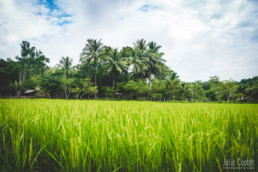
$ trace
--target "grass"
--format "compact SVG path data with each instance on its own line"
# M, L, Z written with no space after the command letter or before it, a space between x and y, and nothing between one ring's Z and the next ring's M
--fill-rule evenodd
M1 99L0 104L0 171L219 171L223 170L224 160L235 160L239 158L243 160L254 160L257 153L258 133L257 135L258 104L229 104L181 103L168 103L125 101L84 101L70 100L35 100Z

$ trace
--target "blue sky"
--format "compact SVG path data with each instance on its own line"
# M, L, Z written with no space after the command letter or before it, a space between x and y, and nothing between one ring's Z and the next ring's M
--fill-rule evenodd
M49 18L50 18L54 17L58 19L57 23L55 24L62 26L66 24L69 24L73 22L70 20L69 19L74 15L66 13L62 8L58 6L57 1L51 0L39 0L37 1L39 6L43 6L47 9L49 9L48 14L47 14ZM39 15L43 15L45 14L39 13L37 14Z
M88 38L102 39L103 43L118 48L125 46L132 46L137 39L143 38L149 41L155 41L162 46L162 50L165 54L164 58L166 59L169 66L178 73L183 81L208 80L210 76L217 75L222 79L230 79L239 80L243 78L249 78L258 75L258 1L254 0L210 0L208 1L200 0L106 0L21 0L0 0L0 58L13 58L20 53L20 44L22 40L30 41L37 49L41 49L51 60L51 66L56 65L62 56L71 56L74 60L74 64L79 63L79 56Z

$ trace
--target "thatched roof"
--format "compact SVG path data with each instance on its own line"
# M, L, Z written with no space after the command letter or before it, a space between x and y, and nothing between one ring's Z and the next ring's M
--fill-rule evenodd
M28 90L23 93L27 94L32 93L38 91L36 90Z
M36 87L35 89L30 89L24 92L26 94L28 94L36 92L41 89Z

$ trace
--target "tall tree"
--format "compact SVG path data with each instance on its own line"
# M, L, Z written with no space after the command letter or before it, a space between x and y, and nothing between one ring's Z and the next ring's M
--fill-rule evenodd
M23 89L25 82L25 81L27 77L30 66L34 60L35 58L35 47L30 47L30 43L26 41L22 41L21 45L20 43L21 49L21 57L17 56L16 57L17 61L18 59L19 69L19 78L17 82L15 82L17 87L17 95L19 98L22 94Z
M18 62L19 68L19 77L18 81L15 82L17 87L17 96L20 97L22 93L23 89L29 78L33 75L43 74L44 71L47 67L46 63L50 62L49 61L49 59L45 57L43 53L41 51L37 51L35 47L31 47L30 43L27 41L22 41L21 45L20 43L21 49L21 57L17 56L16 58Z
M178 79L179 77L177 73L173 70L168 70L168 78L172 80Z
M133 48L128 46L125 47L124 46L120 52L122 57L130 57L133 51Z
M220 102L221 102L221 98L222 98L224 94L223 83L218 76L211 76L209 81L211 85L210 90L216 95L216 99Z
M72 69L72 59L69 57L62 57L59 63L61 64L59 64L60 66L62 71L64 72L65 76L62 80L61 80L64 85L65 89L64 87L65 95L66 99L70 98L69 97L69 85L71 85L72 81L73 80L69 79L69 74Z
M182 84L182 100L184 100L188 99L188 101L191 96L191 91L190 84L186 83L187 82L182 82L181 86Z
M69 57L62 57L60 61L58 62L61 64L59 64L61 68L64 72L65 73L65 77L68 79L69 77L69 73L72 69L72 64L73 60Z
M166 94L167 98L171 98L172 96L172 99L177 100L181 100L182 98L183 92L184 94L184 89L182 85L181 86L181 81L179 79L175 79L173 80L166 80Z
M143 51L147 49L147 45L146 40L142 39L137 40L134 44L133 42L135 48Z
M203 101L205 97L205 91L202 87L202 81L198 81L200 80L193 82L189 84L189 88L191 92L191 100L192 102L196 100L196 99L199 100Z
M33 64L34 64L33 70L34 74L41 74L42 77L44 73L48 68L47 63L51 62L50 61L49 58L48 58L39 50L38 52L36 49L35 57L36 57Z
M111 73L111 74L113 78L113 98L114 96L115 86L116 80L120 74L124 71L126 71L128 67L128 63L125 58L121 56L117 49L113 49L115 50L111 51L108 57L108 60L105 66L107 73Z
M8 59L5 61L4 59L0 59L0 96L2 95L6 96L11 95L14 93L16 94L16 92L14 92L15 88L14 81L17 80L18 80L18 73L19 71L18 64L17 62L10 59Z
M159 100L157 99L161 100L163 97L166 91L166 83L164 81L160 80L157 80L156 78L152 80L151 93L152 98L154 98L154 100Z
M137 75L140 76L144 76L145 74L146 69L147 71L147 62L148 58L146 52L143 51L138 49L134 49L131 54L130 60L130 64L132 67L133 80L134 78L135 80Z
M50 98L56 97L60 97L59 96L62 90L62 81L63 73L60 71L51 71L51 70L44 75L40 85L41 85L41 91L49 95Z
M238 86L238 91L241 95L242 93L241 100L244 101L245 101L257 103L258 97L258 76L255 76L255 77L247 79L242 79L238 84L239 88Z
M235 81L231 80L225 80L224 83L225 89L225 93L226 93L228 98L227 99L227 103L229 103L230 99L230 98L234 96L237 90L238 86L237 86Z
M81 87L79 88L81 95L80 94L80 99L82 99L82 97L86 94L88 94L88 96L95 93L95 91L98 91L96 87L94 87L92 82L91 82L89 78L85 78L87 79L80 79L81 83Z
M159 45L158 46L156 42L152 41L148 43L148 44L149 51L150 49L152 53L159 53L160 48L161 48L163 47ZM163 54L162 52L161 54Z
M257 77L253 77L254 82L253 83L252 85L251 83L251 87L247 89L247 93L249 94L249 100L250 98L251 102L258 103L258 77L256 76Z
M147 45L146 40L142 39L138 39L137 41L133 43L134 45L133 51L131 52L130 61L131 66L132 64L133 70L132 68L133 79L137 79L137 75L140 78L144 78L146 74L147 66L148 55L147 52Z
M165 62L167 61L162 58L164 54L165 53L159 52L159 49L162 47L159 45L157 45L157 43L152 41L148 43L148 68L146 73L149 80L149 84L150 86L151 76L152 74L158 78L164 76L165 76L165 74L168 70L167 65L166 67Z
M92 39L88 39L86 44L80 56L80 61L83 63L90 63L92 60L94 63L94 83L96 88L97 83L96 78L96 74L97 62L100 60L101 56L101 52L104 48L103 43L101 43L101 38L99 41ZM95 99L97 96L97 91L95 91Z

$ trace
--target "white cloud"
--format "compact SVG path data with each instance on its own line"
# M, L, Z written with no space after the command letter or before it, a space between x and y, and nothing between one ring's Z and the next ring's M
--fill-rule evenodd
M78 62L81 51L88 38L101 38L105 44L120 48L127 45L132 46L134 41L138 39L143 38L149 41L155 41L162 46L162 50L165 54L168 66L171 66L180 76L183 81L208 80L210 75L218 75L223 79L227 79L231 78L238 80L258 75L258 71L256 68L258 61L257 51L258 43L258 36L257 32L258 24L258 8L251 1L239 0L220 2L216 0L196 3L191 1L171 0L156 1L152 0L132 0L124 1L120 0L94 1L82 1L84 0L65 1L57 0L56 3L62 10L68 14L73 14L68 19L56 17L61 14L58 10L50 12L46 6L40 5L35 5L36 1L26 1L4 0L0 2L0 55L6 57L13 57L19 54L19 43L23 40L27 40L40 49L51 59L51 65L55 65L62 56L70 56L74 58L74 62ZM56 23L66 21L72 22L69 24L60 26ZM144 12L138 10L146 4ZM39 11L42 15L36 15Z

